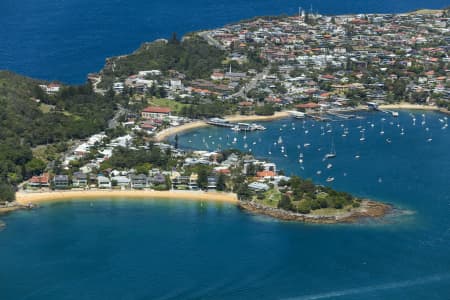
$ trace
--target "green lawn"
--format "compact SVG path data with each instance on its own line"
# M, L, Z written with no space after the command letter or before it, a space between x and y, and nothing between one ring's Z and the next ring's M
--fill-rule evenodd
M151 105L157 106L168 107L172 110L172 112L176 114L180 112L180 111L184 106L188 106L188 104L184 104L176 101L174 100L162 98L152 98L148 100L148 103Z
M52 105L48 105L44 103L40 103L39 108L43 113L49 113L53 108L54 110L54 106Z
M261 201L264 205L273 207L277 207L278 203L281 198L281 193L278 191L274 189L271 189L265 193L265 198ZM260 201L259 199L258 201Z
M310 214L315 215L320 215L324 216L331 215L340 215L348 213L348 209L352 209L352 207L350 204L342 209L328 208L323 208L315 210L311 210Z

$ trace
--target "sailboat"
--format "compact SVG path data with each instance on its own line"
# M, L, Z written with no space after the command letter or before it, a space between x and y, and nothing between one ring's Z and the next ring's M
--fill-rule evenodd
M335 180L333 176L332 178L331 176L327 178L326 181L327 182L331 182Z
M364 131L362 131L362 135L361 136L360 141L365 141L365 138Z
M332 139L331 148L330 152L325 155L325 159L335 158L336 157L336 153L334 145L334 141Z

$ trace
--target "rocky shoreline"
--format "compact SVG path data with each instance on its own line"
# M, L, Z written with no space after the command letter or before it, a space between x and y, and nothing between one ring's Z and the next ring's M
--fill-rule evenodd
M26 204L22 204L17 202L11 202L6 205L0 206L0 215L6 214L15 211L25 209L33 209L37 206L31 203ZM0 226L1 228L1 223Z
M302 214L271 207L252 201L248 202L244 201L239 202L238 207L246 211L256 214L269 216L280 220L302 222L307 223L326 224L349 223L354 223L362 219L367 218L374 219L383 217L393 210L393 206L384 203L367 200L362 200L360 208L354 208L350 211L337 215L324 215Z

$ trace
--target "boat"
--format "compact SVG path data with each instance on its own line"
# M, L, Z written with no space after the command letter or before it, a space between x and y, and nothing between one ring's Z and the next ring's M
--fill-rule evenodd
M365 141L364 131L363 133L362 131L362 137L361 135L360 141Z
M393 141L389 138L387 138L386 141L387 143L391 143Z
M298 119L304 119L306 115L305 113L296 111L289 111L290 115L295 118Z
M327 169L331 169L333 165L332 164L328 164L327 167Z
M307 147L308 147L312 144L309 143L306 143L302 146Z
M326 181L327 182L333 182L335 180L333 176L332 178L331 176L327 178Z
M329 159L334 158L336 157L336 153L334 145L334 141L332 140L330 152L326 154L325 155L325 159Z
M317 175L321 175L322 173L321 169L320 171L319 169L316 173Z
M251 125L250 123L250 128L251 126L252 130L262 130L260 131L266 130L266 127L263 126L259 124L252 123Z

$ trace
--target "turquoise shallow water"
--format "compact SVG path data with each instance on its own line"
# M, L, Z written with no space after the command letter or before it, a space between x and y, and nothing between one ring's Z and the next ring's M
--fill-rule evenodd
M402 111L398 120L406 134L402 136L396 119L380 114L362 114L366 119L344 122L350 133L346 139L342 138L340 123L333 123L337 156L332 162L334 166L329 170L323 167L322 153L316 149L330 146L331 132L321 136L320 123L307 122L303 130L302 122L289 119L266 123L267 131L248 134L246 142L258 156L267 155L269 141L277 140L281 134L288 157L281 155L278 147L273 149L271 158L289 173L297 173L321 182L330 174L336 178L333 186L363 196L388 201L410 213L404 215L392 216L377 222L364 222L352 225L312 225L282 222L246 213L229 204L171 200L126 200L80 201L49 204L37 210L14 213L2 218L8 225L0 234L0 286L3 299L339 299L448 299L450 294L450 250L449 146L448 131L441 129L443 114L426 113L426 126L421 126L422 117L416 112L416 126L412 126L412 116ZM203 136L210 146L233 132L224 129L204 128L179 136L182 145L202 147ZM307 149L301 148L304 154L304 171L299 166L297 144L311 143ZM366 142L360 143L359 125L366 127ZM381 117L385 117L384 138L379 135ZM241 134L235 146L243 147ZM324 170L321 177L315 176L318 169ZM372 129L367 121L377 124ZM360 159L354 160L355 153L359 153ZM385 140L388 136L392 141L389 145ZM426 142L432 135L432 142Z

